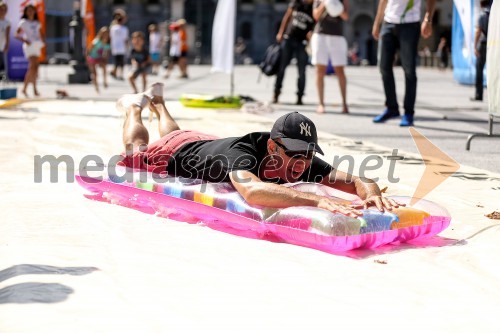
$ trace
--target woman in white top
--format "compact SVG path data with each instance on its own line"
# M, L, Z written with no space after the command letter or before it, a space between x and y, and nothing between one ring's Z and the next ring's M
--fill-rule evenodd
M23 42L23 49L25 56L29 61L28 69L25 75L22 93L27 97L28 97L26 89L29 83L32 82L35 96L40 96L36 86L36 83L38 75L39 59L42 49L45 44L45 38L41 30L41 26L37 14L35 6L30 4L25 7L23 16L19 23L15 37Z

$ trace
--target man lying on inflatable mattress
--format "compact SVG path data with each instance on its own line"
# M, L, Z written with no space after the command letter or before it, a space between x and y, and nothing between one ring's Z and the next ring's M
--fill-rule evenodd
M130 168L143 169L159 174L167 172L170 176L196 178L211 182L231 182L243 198L251 205L281 208L296 206L312 206L354 217L361 215L361 212L352 207L341 204L329 198L310 193L301 192L279 185L300 181L320 183L336 189L358 195L363 201L361 207L375 206L381 211L390 210L399 206L394 200L383 197L378 186L374 181L357 177L335 169L314 154L323 152L319 146L315 124L310 119L297 112L289 113L277 119L270 132L255 132L239 137L222 138L190 130L181 130L169 113L163 99L163 84L155 83L145 92L132 95L125 95L117 101L117 108L126 114L123 133L123 141L126 151L120 164ZM141 113L146 106L158 117L160 139L150 144L148 131L142 122Z

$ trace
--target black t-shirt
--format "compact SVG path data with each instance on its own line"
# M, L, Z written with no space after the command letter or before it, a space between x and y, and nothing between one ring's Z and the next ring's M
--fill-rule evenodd
M488 27L489 17L490 11L487 9L483 11L478 20L478 26L481 31L481 35L479 41L482 43L486 43L487 41Z
M307 39L307 33L313 29L315 22L312 15L312 4L307 4L300 0L292 0L289 5L289 8L293 8L291 20L289 22L285 32L285 36L301 41Z
M343 36L343 21L340 16L334 17L330 16L325 9L325 10L319 19L316 25L315 24L314 32L320 34L339 36ZM315 0L313 5L315 9L320 6L322 0ZM339 1L343 2L342 0Z
M134 49L133 48L130 55L131 59L133 59L139 64L137 65L141 65L147 61L149 56L149 52L147 48L143 48L142 50L138 51Z
M237 170L247 170L258 176L260 165L266 163L267 147L267 142L270 137L270 132L254 132L241 137L234 137L219 139L211 141L199 141L187 144L177 151L170 159L167 168L168 174L178 177L195 178L211 182L229 182L229 172ZM299 180L309 182L320 182L322 178L329 174L333 169L329 164L317 157L314 157L310 167L303 174ZM282 183L284 182L280 180L266 179L261 179L264 181Z

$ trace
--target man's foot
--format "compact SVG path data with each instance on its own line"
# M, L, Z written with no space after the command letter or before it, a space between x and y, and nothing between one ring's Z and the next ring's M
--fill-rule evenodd
M34 89L34 95L38 97L39 95L40 97L40 92L39 94L38 90Z
M316 112L320 114L324 114L325 113L325 109L324 105L322 105L320 104L317 108Z
M398 111L392 111L388 109L386 109L382 114L374 118L373 121L375 123L383 123L388 120L390 119L399 117L400 115Z
M144 95L150 100L149 107L150 112L149 117L149 122L151 122L154 114L156 115L157 119L160 119L160 115L158 109L153 105L155 104L164 103L163 94L164 84L159 82L157 82L153 84L145 91L144 90Z
M26 90L24 89L23 88L22 93L27 99L29 97Z
M302 100L302 96L298 96L297 99L296 105L302 105L304 104Z
M341 113L344 114L349 114L349 110L347 105L343 105L343 108Z
M406 127L413 126L413 115L403 115L402 119L400 123L401 128L402 127Z
M139 106L142 109L148 105L149 104L149 100L145 94L144 93L140 93L138 94L126 94L121 97L116 103L116 107L118 111L125 113L127 113L127 110L131 107L129 106L135 105Z
M472 97L471 96L470 101L483 101L483 100L482 96L481 98L477 97Z
M144 91L144 95L146 95L150 100L154 99L154 97L159 97L163 98L163 94L164 84L160 82L155 82L157 83L152 84L149 88Z

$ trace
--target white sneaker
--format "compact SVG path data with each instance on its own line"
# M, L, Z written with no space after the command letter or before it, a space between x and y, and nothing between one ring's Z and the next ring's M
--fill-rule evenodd
M157 82L153 84L145 91L142 93L150 100L151 100L155 97L159 97L163 100L163 94L164 84L160 82ZM149 118L148 116L149 123L151 123L155 114L150 108L149 113ZM158 117L158 114L155 115Z
M163 98L163 94L164 84L160 82L155 82L157 83L152 84L143 94L149 98L150 99L152 99L154 97L159 97Z
M124 94L116 103L116 107L118 111L126 113L130 106L135 105L140 106L138 107L144 108L148 105L149 101L148 97L143 93L139 93L137 94Z

